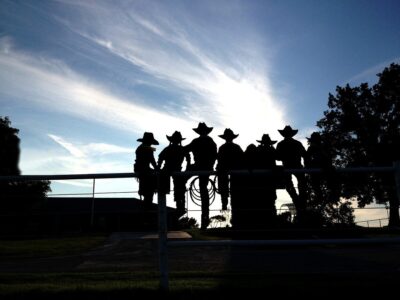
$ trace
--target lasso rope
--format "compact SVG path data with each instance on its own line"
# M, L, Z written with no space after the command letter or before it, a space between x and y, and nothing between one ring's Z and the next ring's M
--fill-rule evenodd
M201 206L201 197L199 183L198 183L200 176L196 176L190 183L189 188L189 193L190 197L192 200L192 202L198 206ZM214 202L216 195L217 190L216 185L216 176L214 180L213 180L209 178L207 188L210 201L210 205Z

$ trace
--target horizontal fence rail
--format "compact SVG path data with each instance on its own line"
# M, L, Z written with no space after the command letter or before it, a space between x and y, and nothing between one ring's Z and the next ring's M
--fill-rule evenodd
M400 244L400 237L396 237L394 238L371 238L367 239L363 238L343 239L315 239L281 240L219 240L197 241L172 241L168 242L169 246L177 247L194 246L194 247L199 246L304 246L327 245L350 245L383 244Z
M0 181L24 181L47 180L64 180L87 179L135 178L139 177L140 173L130 172L125 173L99 173L77 174L42 175L28 175L6 176L0 176ZM303 173L321 173L332 172L329 170L314 168L305 168L301 169L283 169L278 171L270 169L264 170L233 170L225 173L232 175L237 174L258 174L262 175L267 174L273 174L281 172L292 174ZM395 167L391 166L386 167L377 167L337 168L332 170L333 172L342 173L356 173L391 172L395 171ZM171 175L178 176L208 176L221 174L216 171L203 171L194 171L172 172ZM161 172L154 171L154 175L160 175Z
M159 240L158 238L159 254L160 284L161 289L168 290L169 286L167 246L194 246L198 245L215 246L219 246L223 245L227 246L238 245L244 246L255 245L294 245L298 244L313 245L319 245L323 243L349 244L356 243L360 244L367 243L400 243L400 238L386 239L352 240L326 240L317 240L288 241L283 240L277 241L248 240L238 241L187 241L175 242L171 241L167 243L167 217L166 194L162 193L158 193L158 226ZM328 174L337 173L363 173L386 172L393 172L396 184L398 197L400 198L400 162L395 162L393 166L375 167L357 167L328 169L283 169L257 170L236 170L224 173L232 175L247 174L259 175L268 174L272 175L286 173L292 174L305 173L324 173ZM0 176L0 181L23 181L46 180L63 180L92 179L94 183L96 179L131 178L139 177L140 174L132 172L126 173L102 173L80 174L42 175ZM169 175L178 176L203 176L218 175L219 173L215 171L186 171L182 172L174 172ZM155 170L153 174L157 176L157 185L160 186L160 177L167 174ZM94 184L93 185L93 198L94 196Z

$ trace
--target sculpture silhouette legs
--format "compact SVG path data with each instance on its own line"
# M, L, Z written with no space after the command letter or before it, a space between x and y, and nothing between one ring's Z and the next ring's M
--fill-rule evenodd
M208 189L207 189L209 178L209 176L199 176L199 182L201 201L201 207L202 211L201 218L201 229L206 229L209 223L209 202L210 202Z
M229 195L229 178L227 174L221 174L219 175L218 176L218 186L221 197L222 206L222 210L227 210L228 201Z
M306 208L306 196L307 192L306 185L306 180L304 174L297 174L295 175L297 179L298 183L298 187L299 193L298 195L292 181L291 174L287 174L285 177L285 185L286 189L290 196L291 197L296 209L297 219L300 224L304 221L304 216Z
M177 214L179 218L180 217L186 213L185 203L186 183L186 178L185 178L181 176L175 176L173 177L174 189L174 199L176 203Z
M146 209L147 210L151 209L151 206L153 201L153 197L156 190L156 186L157 182L156 177L152 174L143 174L139 176L139 195L143 196L145 210Z

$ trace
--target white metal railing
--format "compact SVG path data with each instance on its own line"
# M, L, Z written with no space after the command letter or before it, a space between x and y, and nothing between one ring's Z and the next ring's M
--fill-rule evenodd
M370 227L370 223L373 222L377 222L378 220L379 224L379 227L382 227L382 221L387 221L390 219L388 218L381 218L377 219L373 219L358 221L354 223L357 224L366 223L366 224L368 228Z
M160 288L166 291L169 287L167 246L183 246L206 245L210 246L233 245L241 245L245 246L256 245L296 245L300 244L305 245L311 245L331 243L342 244L379 243L400 243L400 238L392 238L367 240L361 239L343 240L339 239L335 240L304 240L300 241L296 240L280 240L272 241L254 240L232 241L191 241L171 242L167 243L167 217L166 194L162 193L158 193L158 229L159 237L158 241L159 255L160 283ZM9 176L0 176L0 181L62 180L83 179L94 179L93 190L93 199L94 197L95 179L128 178L139 177L137 173L130 172L128 173L103 173L81 174L47 175L31 175ZM339 168L334 171L338 173L360 173L383 172L394 172L395 179L397 190L397 195L400 200L400 161L394 163L392 167L370 167L348 168ZM175 172L171 175L184 176L217 175L216 171L187 171L183 172ZM281 172L293 174L302 173L321 173L325 171L321 169L286 169ZM253 170L250 174L273 174L274 170ZM249 174L250 172L246 170L229 171L230 174ZM154 172L157 177L157 184L160 185L160 172Z

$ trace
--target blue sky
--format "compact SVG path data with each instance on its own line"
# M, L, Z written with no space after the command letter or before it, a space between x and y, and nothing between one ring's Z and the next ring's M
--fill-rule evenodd
M400 62L400 2L386 0L288 1L249 0L245 1L62 1L16 1L0 0L0 115L10 117L15 127L19 128L22 141L21 171L25 174L50 174L100 172L128 172L132 170L136 140L146 131L152 131L160 142L159 151L167 144L166 136L179 129L188 141L196 135L192 130L200 120L215 128L211 135L219 144L223 141L217 136L228 126L241 135L236 141L244 148L267 132L275 139L281 139L277 131L288 124L300 130L298 136L302 140L312 132L327 106L328 92L334 92L337 85L376 82L376 74L392 62Z

